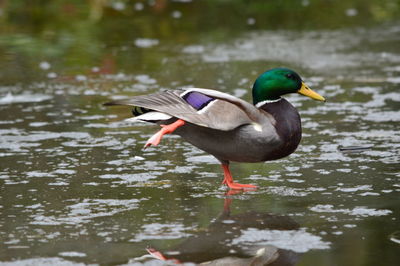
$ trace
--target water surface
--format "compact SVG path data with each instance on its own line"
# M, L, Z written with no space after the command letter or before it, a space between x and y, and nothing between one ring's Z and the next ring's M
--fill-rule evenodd
M3 34L0 38L0 262L7 265L48 264L52 265L107 264L118 265L163 264L147 255L146 248L154 248L169 258L189 263L224 260L244 266L257 258L274 265L397 265L399 245L400 139L400 27L397 1L366 1L361 8L356 0L331 6L325 1L286 1L283 5L235 2L183 1L110 1L103 7L95 1L29 7L18 1L6 1L1 13ZM131 114L127 108L103 108L103 102L166 89L195 86L217 89L251 101L250 88L254 79L263 71L276 66L290 67L300 73L308 85L328 99L325 104L297 95L287 97L301 112L304 134L297 152L284 159L260 164L231 164L235 180L259 185L256 191L226 195L227 189L221 185L222 172L216 160L175 136L166 136L159 147L142 150L144 144L158 127L123 121ZM352 146L363 147L358 151L340 150ZM331 15L320 15L327 8L333 11ZM220 16L221 10L237 17ZM286 18L276 23L276 16Z

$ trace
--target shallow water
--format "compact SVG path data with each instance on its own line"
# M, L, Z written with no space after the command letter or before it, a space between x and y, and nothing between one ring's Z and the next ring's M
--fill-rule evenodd
M154 248L170 258L191 264L221 259L230 264L245 265L257 258L274 265L397 265L399 244L400 140L400 23L389 7L385 19L370 16L361 9L339 6L334 9L343 16L320 18L320 24L294 23L290 18L272 27L257 9L249 9L235 21L216 19L219 9L212 4L172 1L165 6L143 2L110 1L99 15L98 7L76 4L43 7L41 21L34 20L39 15L23 5L1 7L4 33L0 40L0 200L0 265L74 265L85 264L160 265L164 264L147 255L146 248ZM259 185L259 190L229 195L221 184L222 172L216 160L175 136L166 136L159 147L142 150L144 143L156 131L157 127L123 121L131 115L127 108L104 108L102 102L156 91L165 88L200 87L215 88L250 101L250 86L259 73L277 65L295 68L311 88L328 98L325 104L297 95L287 97L301 112L304 133L301 144L294 154L281 160L256 164L232 164L232 171L237 181ZM317 14L322 1L302 1L310 14ZM237 1L225 11L233 12L244 7ZM295 16L303 15L304 10L281 9ZM50 16L55 9L65 13L68 18ZM199 16L199 10L208 10L208 15ZM362 147L358 150L345 150L351 146ZM19 16L30 14L24 22ZM77 8L88 11L82 15Z

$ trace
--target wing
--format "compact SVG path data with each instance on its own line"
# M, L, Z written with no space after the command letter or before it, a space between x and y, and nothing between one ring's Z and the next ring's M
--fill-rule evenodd
M111 102L105 105L119 105L136 106L159 112L202 126L220 130L231 130L239 126L259 122L260 111L251 104L231 95L213 90L205 89L192 88L187 90L168 90L152 94L139 96L130 99Z

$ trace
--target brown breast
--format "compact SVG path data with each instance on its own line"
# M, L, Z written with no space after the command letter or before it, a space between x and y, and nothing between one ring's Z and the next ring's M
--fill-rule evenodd
M273 116L276 121L275 125L274 125L279 136L281 138L282 144L276 149L267 156L266 160L274 160L282 158L287 156L295 151L301 139L301 133L302 133L300 116L296 109L286 100L283 97L280 101L271 103L267 103L260 107L263 110L267 112Z

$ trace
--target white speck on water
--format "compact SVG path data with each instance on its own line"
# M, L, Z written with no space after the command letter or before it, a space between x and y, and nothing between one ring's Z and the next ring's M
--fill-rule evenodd
M18 239L14 239L7 241L3 242L3 244L10 245L14 245L20 243L20 240Z
M29 123L29 126L34 127L40 127L45 126L49 124L48 122L33 122Z
M182 51L183 53L194 54L198 54L203 53L205 49L204 46L200 45L191 45L184 47Z
M397 231L393 233L389 236L389 239L393 242L398 243L396 244L400 244L400 231Z
M318 173L323 175L327 175L331 173L331 171L324 169L315 169L314 171ZM322 157L321 160L323 160Z
M233 220L225 219L227 220L223 220L222 223L227 224L233 224L236 222Z
M138 47L143 48L147 48L155 46L159 44L159 40L155 39L141 38L139 38L135 40L134 44Z
M185 228L183 224L178 223L166 224L154 223L150 223L152 224L147 224L143 225L140 233L136 235L134 239L129 240L129 242L139 242L143 240L156 239L178 239L190 236L190 234L183 232L191 228Z
M50 186L65 186L69 185L69 183L61 181L57 181L59 182L53 182L47 184Z
M80 223L85 223L89 222L92 218L112 216L116 214L134 209L138 207L139 200L135 199L124 200L108 199L84 199L83 201L66 207L68 211L58 216L52 215L46 216L39 214L35 216L31 224L42 225L54 225L69 224L74 225Z
M286 170L291 172L296 171L297 171L301 168L299 167L292 166L288 166L284 168L286 169Z
M0 99L0 104L20 103L31 102L39 102L47 100L52 98L52 97L48 95L38 94L29 94L13 95L10 91L7 95L1 98Z
M57 78L58 74L57 76L57 73L53 72L49 72L47 75L48 78L51 79Z
M93 73L96 73L100 71L100 68L98 67L92 67L91 70Z
M86 95L97 95L98 92L96 90L88 89L83 92L85 96Z
M86 182L88 183L83 183L83 185L97 186L101 183L93 182Z
M236 97L240 98L247 94L248 92L248 90L242 89L237 88L239 89L234 89L233 91L233 95Z
M380 194L375 192L363 192L365 193L361 193L358 195L363 196L380 196Z
M36 258L20 260L16 260L8 262L1 262L1 266L25 266L40 265L49 266L53 265L62 266L84 266L88 264L74 262L62 259L62 258L53 257L51 258Z
M306 190L311 191L325 191L326 189L327 188L319 187L310 187Z
M336 189L336 191L347 192L355 192L361 190L372 190L372 186L370 185L359 185L361 186L357 186L352 188L345 188L341 187Z
M29 171L31 172L27 172L26 174L28 178L35 177L55 177L55 175L50 173L37 171Z
M358 225L352 224L346 224L342 226L345 226L343 227L350 228L354 228Z
M140 2L136 2L134 5L134 9L138 11L140 11L144 9L144 4Z
M107 162L107 164L119 166L124 165L129 165L134 162L139 161L145 160L146 159L140 156L134 156L132 157L128 157L130 158L123 160L125 159L114 160Z
M112 8L118 11L121 11L125 9L126 7L125 3L123 2L116 1L118 2L113 2L112 4Z
M230 58L227 54L221 53L215 53L211 54L206 54L202 55L202 57L203 61L209 63L223 62L227 62L231 59Z
M137 75L136 74L135 79L138 81L143 84L156 84L157 82L158 81L154 79L149 77L149 76L144 74L142 75Z
M116 139L111 137L94 138L88 137L90 138L77 139L69 141L63 142L62 145L69 147L112 147L116 149L118 149L121 143Z
M312 211L322 213L341 213L350 215L355 216L369 217L370 216L382 216L387 215L393 213L391 212L393 211L384 209L380 210L373 209L361 206L360 207L356 207L352 209L335 209L334 206L329 204L325 205L320 204L309 208Z
M41 207L43 207L43 205L39 203L38 204L30 205L25 207L25 208L30 209L37 209Z
M123 184L124 183L141 182L145 182L149 180L154 179L161 174L160 172L156 172L152 171L154 172L145 172L133 174L104 174L99 176L100 178L105 179L121 179Z
M202 163L215 164L216 162L215 158L213 156L209 155L200 155L198 156L187 157L186 160L187 161L193 163Z
M105 116L101 115L91 115L89 116L82 116L78 117L79 119L86 120L96 120L105 118Z
M358 14L358 10L354 8L350 8L345 11L346 16L352 17L357 15Z
M68 169L58 169L56 170L52 173L59 174L68 175L72 175L76 173L77 172L76 170Z
M339 171L337 172L349 173L353 170L352 169L346 168L340 168L335 170Z
M87 80L87 77L84 75L76 75L75 78L76 81L82 82Z
M370 114L372 114L378 111L377 109L373 109L370 107L384 107L386 106L388 101L391 101L400 102L400 93L396 92L385 93L379 93L379 90L375 90L372 96L372 100L371 100L364 104L364 107L369 107L365 110Z
M67 252L62 252L58 253L59 256L68 257L86 257L87 255L85 253L73 251L65 251Z
M274 187L270 186L272 187L268 187L268 191L271 193L282 196L291 196L302 197L306 196L311 193L310 192L302 191L301 190L296 188L282 187Z
M291 250L298 253L304 253L310 250L317 249L329 249L331 243L323 241L321 237L312 234L307 232L303 229L297 230L261 230L253 228L249 228L241 231L241 235L231 241L233 245L271 245L281 249L287 250Z
M41 68L43 70L47 70L51 68L51 64L45 61L43 61L39 63L39 68Z
M178 19L182 17L182 13L181 12L176 10L177 11L173 11L171 15L173 18Z
M247 24L250 25L254 25L256 23L256 19L254 18L248 18L247 20Z
M387 78L387 81L392 83L396 83L396 84L400 83L400 77L391 77Z
M371 113L369 113L365 116L363 116L364 121L365 120L377 122L389 122L391 121L396 122L400 121L400 111L375 111Z
M173 169L168 170L168 172L177 173L189 173L193 172L193 169L197 167L193 166L190 166L186 165L187 166L177 166Z
M285 179L289 182L294 183L304 183L305 181L306 180L296 179Z
M11 150L15 152L21 152L28 151L27 148L32 147L36 147L41 145L39 141L51 139L68 138L73 139L86 138L90 137L88 133L80 132L67 132L59 133L43 131L34 131L26 132L22 130L17 129L1 130L0 128L0 148L7 149Z

